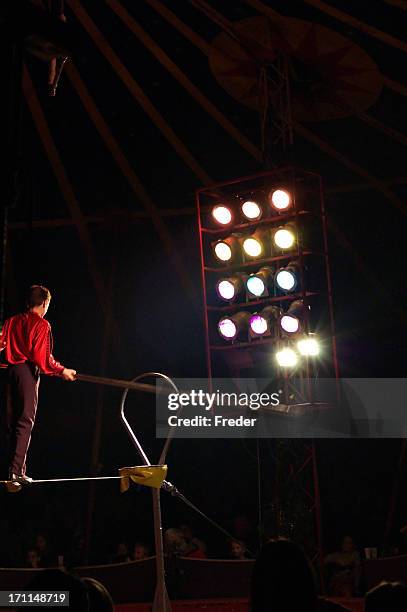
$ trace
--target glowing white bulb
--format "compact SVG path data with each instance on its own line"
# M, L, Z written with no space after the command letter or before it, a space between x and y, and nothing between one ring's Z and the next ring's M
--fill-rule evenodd
M291 271L282 269L283 270L278 271L275 278L275 281L278 287L279 288L285 291L290 291L294 289L297 283L295 274Z
M236 325L231 319L225 318L220 321L218 325L218 329L220 334L226 339L234 339L237 334L237 329Z
M219 282L217 286L218 292L221 298L225 300L232 300L235 296L236 293L234 284L231 281L227 280L223 280Z
M319 345L316 338L308 337L309 338L304 338L298 341L297 347L301 355L306 356L317 356L320 350Z
M242 211L246 218L253 220L257 219L261 216L261 212L262 212L260 207L256 202L252 201L247 201L243 203L242 207Z
M292 247L295 241L295 237L292 231L282 228L276 231L274 235L274 241L277 246L282 249L287 249Z
M298 318L295 317L290 315L283 315L280 321L280 322L282 329L288 333L296 333L299 329L299 322Z
M263 248L261 244L257 239L252 238L248 238L244 240L243 244L243 248L246 254L251 257L257 257L261 255Z
M291 202L289 193L283 190L275 190L272 194L271 198L271 202L272 206L278 210L284 210L289 207Z
M229 261L232 257L232 250L230 246L226 243L224 242L218 242L215 246L215 254L218 259L222 261Z
M253 295L257 297L261 297L263 294L265 290L265 285L262 279L256 276L250 276L247 281L246 284L248 291Z
M293 349L286 347L276 353L276 358L278 363L280 367L294 367L297 365L298 361L297 355Z
M262 335L267 332L268 327L267 320L263 317L260 315L253 315L250 319L249 323L251 329L254 333L258 335Z
M222 225L228 225L232 220L232 214L229 208L228 208L224 206L216 206L212 211L212 215L217 222Z

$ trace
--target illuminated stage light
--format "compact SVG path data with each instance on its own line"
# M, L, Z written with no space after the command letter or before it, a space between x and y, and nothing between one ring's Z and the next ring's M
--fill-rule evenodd
M313 357L318 355L320 351L319 343L316 338L312 336L308 336L303 338L297 342L297 348L301 355Z
M251 275L246 282L246 286L248 293L252 296L257 297L261 297L265 293L266 289L266 285L262 279L255 275Z
M274 232L273 240L276 246L281 249L284 250L292 248L295 243L296 238L294 229L292 225L288 224L284 227L279 228Z
M219 321L218 326L218 330L220 334L224 339L229 340L234 340L238 336L239 332L246 328L250 314L246 312L239 312L234 315L230 317L224 317Z
M300 323L299 318L292 314L291 315L288 310L287 313L282 316L280 320L280 325L284 331L290 334L297 333L300 328Z
M214 220L221 225L227 225L231 223L232 219L232 214L231 210L227 207L222 205L218 205L213 208L212 213Z
M250 237L243 240L243 249L246 255L250 257L256 258L261 256L264 250L262 242L258 238Z
M295 290L298 284L298 266L294 262L289 264L284 268L280 268L277 272L275 276L275 283L278 289L289 292Z
M281 328L288 334L293 334L297 333L300 329L302 320L303 320L305 310L310 307L305 306L301 300L295 300L290 306L286 313L281 316L280 321Z
M214 248L214 252L217 259L223 262L227 262L231 260L233 256L232 242L229 238L224 240L220 240L215 244Z
M295 288L297 283L295 275L291 272L284 269L282 269L277 272L275 279L276 284L279 289L286 291L293 291Z
M255 220L259 219L262 215L262 210L261 208L256 202L252 201L245 201L242 206L242 212L245 217L249 220Z
M241 290L243 286L242 278L229 277L231 278L220 279L216 285L216 289L218 296L222 299L226 301L230 301L234 299Z
M219 322L218 327L219 332L223 338L230 340L233 339L237 336L238 330L236 325L232 319L228 318L224 318Z
M296 317L289 315L283 315L281 319L281 326L284 331L288 333L294 333L298 332L300 325L299 321Z
M270 192L269 197L269 201L272 207L279 211L288 209L291 205L291 198L288 192L284 190L278 189Z
M281 314L281 310L277 306L271 305L263 309L260 313L256 313L251 316L249 320L249 324L250 330L254 336L270 335L273 327L275 326L276 321L280 318Z
M256 298L268 295L268 289L269 280L272 275L272 270L268 267L263 267L256 273L249 276L246 281L246 287L249 297L254 297Z
M288 347L286 347L276 352L276 358L277 362L280 367L294 367L298 364L298 359L297 355L294 350Z
M264 317L259 314L255 314L250 317L249 324L251 331L256 335L263 335L267 332L268 328L268 322Z

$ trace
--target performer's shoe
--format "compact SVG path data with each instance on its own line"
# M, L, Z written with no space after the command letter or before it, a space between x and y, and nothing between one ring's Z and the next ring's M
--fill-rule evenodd
M22 486L19 482L11 480L6 480L8 481L5 481L7 492L12 493L16 493L22 490Z
M16 484L23 485L28 485L32 483L33 479L25 475L17 475L12 473L10 478L11 482Z

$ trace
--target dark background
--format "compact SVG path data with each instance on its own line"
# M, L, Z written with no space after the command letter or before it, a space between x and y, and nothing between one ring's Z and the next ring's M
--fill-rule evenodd
M46 95L46 65L27 56L28 68L64 167L84 216L97 218L87 222L95 257L106 286L105 303L110 303L113 319L104 374L125 379L153 369L177 377L205 377L205 368L197 223L194 213L163 218L188 273L194 293L186 293L150 219L136 219L130 213L143 211L142 204L131 190L99 136L65 74L54 99ZM405 377L406 356L405 216L378 189L330 193L331 188L366 182L296 134L292 157L297 164L322 175L327 191L327 213L352 246L352 253L331 233L330 247L341 376L358 377ZM53 297L48 317L53 327L56 359L82 373L100 374L105 324L100 301L94 287L85 253L74 224L44 227L38 221L69 218L69 213L27 106L23 107L23 189L18 205L11 211L6 281L6 317L20 310L26 286L38 282L50 287ZM202 186L129 93L67 6L65 12L74 29L78 50L74 63L131 165L159 210L194 208L194 190ZM325 546L331 549L343 533L352 532L359 545L382 545L390 494L401 446L400 440L333 440L317 442ZM212 120L150 54L104 2L88 0L86 10L137 82L214 182L262 171L261 167ZM196 441L176 440L169 454L169 478L203 510L229 528L234 515L244 512L256 523L258 508L257 445L239 441ZM29 457L29 473L38 478L89 474L96 417L97 389L84 383L67 384L44 376L41 382L41 402ZM32 533L47 530L60 548L85 526L89 484L40 485L15 497L1 495L0 512L4 527L11 527L25 546ZM259 116L235 101L215 82L205 56L158 15L146 2L122 1L129 12L215 105L254 143L260 147ZM121 497L114 482L97 484L91 558L102 559L119 538L152 540L150 491L135 488ZM307 126L337 150L382 180L403 176L406 161L403 146L354 117ZM367 51L386 77L403 82L405 65L403 53L300 2L272 2L275 11L323 24L341 33ZM120 392L108 390L104 393L100 471L112 475L118 467L137 463L136 455L118 419ZM350 4L336 0L335 6L400 39L405 31L405 13L379 0ZM385 88L369 113L388 126L407 132L404 97ZM223 538L176 500L162 498L165 528L187 520L220 552ZM149 399L134 394L129 399L142 438L153 459L158 457L160 441L155 441L153 408ZM220 30L185 0L164 3L209 43ZM276 465L273 441L260 442L262 503L266 511L272 502ZM257 14L241 0L211 3L232 21ZM393 537L407 520L405 498L399 497ZM402 200L406 191L404 183L388 187Z

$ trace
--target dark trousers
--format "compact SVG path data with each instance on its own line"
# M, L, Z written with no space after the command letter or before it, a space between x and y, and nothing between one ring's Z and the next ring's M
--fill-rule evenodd
M38 401L38 392L40 377L38 368L33 364L27 362L22 364L10 365L7 370L6 398L7 396L6 432L10 473L24 475L26 471L26 459L31 437L31 433L34 425Z

